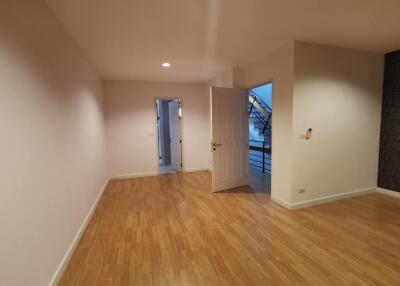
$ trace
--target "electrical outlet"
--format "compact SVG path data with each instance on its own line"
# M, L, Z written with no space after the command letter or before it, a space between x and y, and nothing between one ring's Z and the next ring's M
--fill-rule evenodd
M301 194L306 192L307 191L303 188L302 188L298 190L298 193Z

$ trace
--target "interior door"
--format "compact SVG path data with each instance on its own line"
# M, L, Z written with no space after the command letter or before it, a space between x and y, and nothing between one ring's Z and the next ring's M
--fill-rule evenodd
M180 104L179 100L174 100L169 103L169 112L170 134L170 139L171 161L171 168L178 172L182 172L182 150L181 145L182 147L181 132L181 121L179 112Z
M248 131L247 97L245 89L231 88L223 88L211 87L211 94L212 146L213 156L212 187L214 192L220 191L237 187L247 185L248 175Z

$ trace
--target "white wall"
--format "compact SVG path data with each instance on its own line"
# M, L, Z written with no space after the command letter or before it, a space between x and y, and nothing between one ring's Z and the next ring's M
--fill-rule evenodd
M243 87L243 68L237 67L233 67L228 70L218 75L211 80L209 81L209 85L215 87L223 87L227 88L238 87Z
M102 84L80 50L70 40L42 1L5 1L0 1L0 168L0 285L47 285L55 272L106 180L105 163L105 133L103 113Z
M210 79L209 85L215 87L221 87L232 88L234 84L234 80L233 69L232 69L227 70L227 71L217 75L216 77L211 80Z
M292 181L292 100L294 53L294 43L289 43L253 64L243 68L242 83L244 87L249 88L266 83L273 82L272 117L272 162L271 183L272 197L277 200L287 202L291 202Z
M296 42L295 49L293 110L293 190L292 203L296 203L368 188L373 188L377 186L377 179L380 121L383 68L383 55L347 49L329 47ZM300 135L305 133L308 127L313 128L312 137L309 141L300 139ZM305 188L306 192L302 194L297 193L299 188Z
M105 81L107 144L108 170L110 176L148 175L158 173L158 161L155 104L155 98L182 98L183 169L189 171L209 168L210 159L209 122L209 90L207 85L197 84L162 83L126 81Z
M243 69L243 86L247 88L273 81L273 101L272 172L272 198L288 206L292 206L332 196L339 196L350 192L375 188L377 183L378 152L383 71L383 55L359 51L296 42L290 43ZM307 128L314 128L311 140L299 139L305 133ZM303 188L307 191L301 195L297 192Z

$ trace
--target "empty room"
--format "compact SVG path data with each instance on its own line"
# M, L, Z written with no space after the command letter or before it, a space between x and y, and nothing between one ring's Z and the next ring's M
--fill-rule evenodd
M400 24L398 14L400 2L396 0L371 1L349 0L323 1L303 0L0 0L0 286L80 285L85 286L172 286L389 285L400 286Z

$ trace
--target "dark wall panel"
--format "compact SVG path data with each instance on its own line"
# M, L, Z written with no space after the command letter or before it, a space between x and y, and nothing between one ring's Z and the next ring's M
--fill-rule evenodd
M390 53L385 56L385 68L383 94L381 127L379 163L378 184L379 187L395 191L400 192L400 51Z

